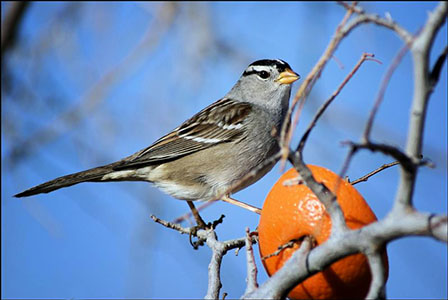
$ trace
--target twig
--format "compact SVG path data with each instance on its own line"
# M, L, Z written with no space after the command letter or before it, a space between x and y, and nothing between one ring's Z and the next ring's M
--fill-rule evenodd
M374 55L373 54L363 53L360 59L352 70L346 77L333 94L324 103L317 112L301 139L294 155L291 155L289 158L292 164L295 166L305 183L325 206L332 220L332 234L337 234L341 231L347 230L344 217L334 194L329 191L325 185L317 183L308 169L302 159L302 152L308 137L320 117L356 72L365 60L373 60L379 62L373 59ZM337 195L338 186L335 189Z
M382 80L378 94L373 107L370 112L366 126L364 132L363 138L363 142L369 141L371 129L372 127L374 118L382 102L388 84L394 72L400 63L402 59L407 52L411 44L405 44L396 55Z
M279 255L284 249L288 248L292 248L295 244L303 239L304 238L299 238L301 239L295 239L291 240L284 244L279 246L276 251L267 255L262 257L262 258L260 259L265 260L271 257Z
M361 144L349 143L352 146L347 155L339 174L340 177L344 177L348 169L352 159L358 150L362 148L370 149L372 151L381 151L384 153L392 156L399 161L406 170L412 171L414 167L413 161L397 148L386 145L375 144L370 141L370 137L374 119L379 108L383 100L386 89L394 72L402 60L402 59L412 44L413 40L411 40L402 47L394 58L381 82L379 90L372 109L371 109L363 134Z
M389 16L385 18L381 18L380 16L372 14L367 14L362 8L355 5L348 5L343 2L337 2L343 5L347 10L352 11L359 15L358 18L353 21L353 23L373 23L377 25L385 27L393 31L408 45L412 40L412 35L398 24Z
M382 63L372 58L375 56L373 54L363 53L361 57L355 66L339 86L333 93L324 103L319 109L303 135L296 150L297 151L302 152L305 144L309 135L311 131L315 126L317 122L321 116L332 102L353 76L357 71L365 60L370 60Z
M325 206L332 220L332 234L337 234L341 231L347 230L347 228L343 214L336 199L336 196L324 185L315 181L311 173L302 160L302 152L308 137L311 131L314 127L320 117L331 103L360 67L365 60L373 60L374 54L363 53L360 59L353 69L346 77L333 94L324 103L317 112L301 139L295 153L288 158L297 170L305 183ZM338 186L335 189L337 195Z
M205 243L212 251L212 255L208 270L208 286L207 293L205 297L207 299L219 299L219 293L222 286L220 278L220 270L223 256L230 250L237 248L238 249L246 245L248 237L250 238L252 243L256 243L256 237L247 234L246 237L237 239L229 240L221 242L218 240L214 229L216 225L222 222L222 217L211 224L207 224L207 228L197 230L197 227L185 228L175 223L162 220L151 214L151 219L160 224L166 227L177 231L183 234L187 234L192 235L198 238L197 245L202 245Z
M382 165L382 166L375 170L349 183L352 185L358 184L358 183L362 182L366 182L369 178L378 173L388 168L396 165L399 164L399 161L394 161L394 162Z
M428 236L444 242L448 242L448 219L446 215L436 215L418 212L413 209L412 204L413 189L415 184L417 166L422 165L419 161L427 102L431 90L429 82L430 75L428 65L429 52L436 33L445 20L447 13L447 3L442 1L430 15L422 31L413 42L411 49L414 60L414 98L411 110L411 116L406 151L387 145L371 143L354 144L350 151L352 156L358 149L364 148L388 154L400 161L401 169L400 183L395 200L394 207L385 218L357 230L349 230L341 232L338 236L333 235L323 244L310 251L305 262L300 263L294 260L297 250L283 267L256 290L245 298L278 298L283 297L298 283L343 257L360 251L368 256L375 272L372 285L368 297L381 298L385 280L381 278L381 273L378 266L379 260L375 250L393 240L409 235ZM413 39L410 34L392 21L390 17L386 19L366 14L353 5L349 7L349 12L354 11L360 15L344 28L353 28L362 23L374 23L393 30L409 45ZM302 173L303 163L300 153L291 153L287 156L299 172L304 182L310 174L307 169ZM279 274L288 274L285 278ZM288 279L289 285L283 285Z
M282 148L282 160L286 159L288 156L289 146L290 140L292 136L291 132L294 130L293 126L289 126L289 122L292 114L298 102L302 98L306 98L308 93L312 88L316 80L320 75L326 64L330 60L342 39L354 26L350 29L344 31L344 27L353 12L353 11L349 9L336 29L336 30L325 51L316 64L306 77L296 93L287 112L285 120L282 126L280 137L280 145Z
M302 278L309 274L307 266L308 255L311 249L311 242L307 236L302 243L299 249L294 252L290 258L286 261L285 265L257 289L251 293L244 296L243 299L277 299L284 298L291 289L300 282ZM299 269L303 275L302 277L296 276Z
M305 79L297 92L287 113L287 119L288 121L299 99L306 97L308 93L312 88L316 80L320 75L329 59L332 57L338 46L344 37L348 35L353 29L364 23L373 23L390 29L394 31L409 45L412 40L412 35L396 23L391 18L384 19L376 15L365 14L364 11L356 6L356 1L350 5L343 5L347 8L347 12L341 22L338 26L324 53ZM284 154L283 159L287 158L287 152L291 135L286 132L295 130L292 125L288 130L287 122L285 121L282 127L281 141L281 145L284 149ZM358 17L349 22L348 20L354 12L358 14Z
M385 299L385 292L386 274L381 253L378 251L372 252L374 253L367 254L367 258L369 263L370 269L372 276L372 280L370 286L369 291L365 299Z
M257 288L258 288L257 277L257 267L255 263L255 261L252 244L252 239L250 231L248 227L246 229L246 250L247 272L247 280L246 278L247 284L245 294L248 294L252 292Z
M300 174L301 178L306 185L318 198L325 207L326 210L330 216L332 223L331 231L331 235L337 235L343 232L348 230L342 211L339 204L336 200L336 196L322 183L318 183L314 178L311 172L305 164L302 159L301 153L297 151L293 153L291 149L288 159L298 172Z
M183 234L191 234L192 231L191 228L185 228L177 224L163 220L153 215L150 215L150 217L153 221L162 225L166 227L177 231Z
M413 172L413 170L422 163L420 161L419 159L416 163L408 156L398 148L387 144L383 144L370 142L360 143L355 143L350 141L346 141L341 143L344 145L348 145L352 147L354 153L359 149L367 149L373 152L379 151L394 158L399 161L402 167L410 172Z

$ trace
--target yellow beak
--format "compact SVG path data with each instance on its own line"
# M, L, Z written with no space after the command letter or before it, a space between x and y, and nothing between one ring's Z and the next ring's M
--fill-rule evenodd
M288 68L286 70L279 74L278 78L274 81L280 82L282 84L290 84L299 79L300 79L300 75Z

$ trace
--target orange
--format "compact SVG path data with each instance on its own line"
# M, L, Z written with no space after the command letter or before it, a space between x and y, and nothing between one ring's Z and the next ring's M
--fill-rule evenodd
M305 236L312 236L317 245L324 243L331 234L331 220L324 207L315 195L304 184L284 185L285 180L297 178L298 174L295 169L289 169L275 184L269 193L264 203L258 228L260 255L264 257L277 251L279 247L294 239L298 239ZM335 262L324 270L315 274L298 285L289 293L288 297L298 299L344 299L351 298L364 299L368 292L371 280L370 269L366 257L362 254L353 254ZM337 200L344 214L347 225L350 229L357 229L377 220L375 215L358 191L350 184L328 169L318 166L308 165L316 181L324 183L333 193L337 187ZM285 262L300 245L300 242L296 242L293 247L284 249L277 255L263 260L264 267L270 276L282 267ZM387 254L384 249L383 262L388 273L388 267Z

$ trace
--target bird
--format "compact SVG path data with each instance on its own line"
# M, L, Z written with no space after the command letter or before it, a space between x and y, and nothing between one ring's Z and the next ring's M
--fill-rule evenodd
M139 181L149 182L174 198L190 201L201 200L206 201L223 200L229 202L240 201L230 198L230 195L254 183L272 169L276 162L265 163L279 151L279 134L288 110L292 83L301 77L294 72L288 63L280 59L261 59L250 64L244 71L236 83L224 97L206 107L146 148L115 162L57 178L28 189L13 196L26 197L42 193L47 193L84 182ZM236 184L258 166L262 166L256 175L242 184ZM251 210L252 205L239 205Z

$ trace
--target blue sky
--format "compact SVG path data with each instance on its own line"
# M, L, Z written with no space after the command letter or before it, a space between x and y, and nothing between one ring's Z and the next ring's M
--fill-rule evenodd
M151 222L149 214L170 220L188 211L187 205L144 183L86 183L51 193L23 199L16 199L11 196L25 189L56 177L114 161L142 149L207 105L222 97L232 86L249 63L261 58L282 58L304 78L322 54L344 12L343 7L331 2L273 2L177 3L173 22L160 20L161 12L167 12L162 3L51 3L37 2L30 5L19 33L17 46L6 56L11 85L2 90L2 298L201 298L206 294L208 265L211 253L206 246L194 251L186 237ZM403 44L395 34L373 25L365 25L355 30L334 53L343 66L331 60L307 100L294 140L298 139L319 106L338 86L364 52L373 53L384 63L366 62L328 110L310 137L304 153L306 162L323 166L338 172L348 151L339 142L359 139L386 69ZM426 238L411 237L398 240L388 244L390 270L387 290L389 298L447 298L447 251L445 244ZM415 206L422 211L441 213L447 212L447 69L445 65L429 105L423 151L436 165L435 169L423 168L419 171L414 200ZM393 76L375 122L372 137L377 141L403 147L406 141L409 110L412 97L412 58L407 54ZM424 24L428 12L436 6L435 2L370 2L361 4L368 11L383 16L387 12L408 31L415 32ZM379 218L384 217L392 205L397 186L398 168L392 168L356 186ZM224 203L216 203L203 212L203 217L210 222L225 213L226 219L216 230L221 240L243 237L246 227L255 230L259 216ZM235 299L244 293L246 272L245 255L229 253L224 258L222 271L223 291ZM260 208L270 188L281 174L278 166L258 182L234 196ZM355 179L392 160L384 155L361 152L354 159L348 171L349 178ZM432 63L446 45L447 27L446 23L436 39L431 58ZM59 115L84 107L79 119L72 117L68 123L58 121ZM34 138L43 128L50 128L52 134L44 144ZM257 256L260 283L267 279ZM149 42L142 47L135 46L148 34ZM13 152L25 140L32 141L19 149L26 152ZM2 1L2 19L9 5Z

